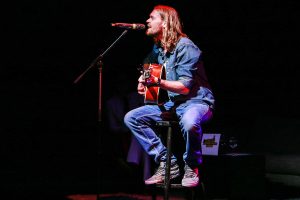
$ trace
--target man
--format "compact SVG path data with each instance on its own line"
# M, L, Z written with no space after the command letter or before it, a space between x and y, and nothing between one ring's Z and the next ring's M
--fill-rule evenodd
M174 8L163 5L157 5L150 14L149 19L146 21L147 25L146 35L153 37L154 45L151 56L156 56L157 62L165 68L166 74L166 79L164 80L152 75L145 80L142 74L138 80L138 93L145 96L145 90L147 86L158 86L163 90L167 91L169 100L160 105L145 105L130 111L124 116L124 122L145 150L154 160L159 166L154 175L145 181L145 184L153 184L164 182L166 159L166 148L153 130L157 121L162 120L162 113L166 111L173 111L177 115L183 136L186 143L186 148L183 157L185 164L184 168L185 172L182 181L182 185L186 187L193 187L199 184L199 175L198 168L202 162L201 146L202 132L201 125L212 118L212 110L214 106L214 98L204 70L201 58L201 50L183 33L181 23L178 13ZM170 178L173 179L180 176L179 168L176 157L172 154Z

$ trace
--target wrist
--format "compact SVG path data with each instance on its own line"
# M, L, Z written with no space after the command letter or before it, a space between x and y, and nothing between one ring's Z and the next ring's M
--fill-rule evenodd
M161 83L161 79L159 78L158 77L156 83L159 87Z

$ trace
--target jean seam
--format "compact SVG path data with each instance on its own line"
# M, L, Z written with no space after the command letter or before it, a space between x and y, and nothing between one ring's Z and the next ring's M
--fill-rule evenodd
M141 127L143 126L138 126L138 127L143 134L145 136L146 136L147 140L151 147L152 145L153 147L153 144L150 139L149 140L148 134L145 134L144 130L145 129ZM141 118L145 117L146 116L157 115L160 113L156 113L154 114L148 114L140 116L139 118ZM158 149L154 146L154 150L156 151L156 155L159 155L159 153ZM157 137L159 138L154 130L152 128L152 130L156 136ZM137 121L138 117L137 119L136 117L135 123L137 123Z

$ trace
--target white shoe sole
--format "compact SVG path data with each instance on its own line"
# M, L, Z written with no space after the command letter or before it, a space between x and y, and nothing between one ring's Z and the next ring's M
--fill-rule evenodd
M199 184L199 180L197 180L193 182L183 182L182 180L182 186L187 187L195 187Z

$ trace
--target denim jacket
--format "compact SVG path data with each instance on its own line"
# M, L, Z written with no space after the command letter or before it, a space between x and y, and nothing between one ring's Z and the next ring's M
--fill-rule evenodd
M198 103L202 103L206 104L212 108L214 108L214 97L207 79L203 64L201 58L201 51L188 37L182 37L178 42L176 46L172 52L164 53L162 48L154 44L153 52L158 55L157 62L165 67L166 75L166 80L178 81L182 82L185 86L190 89L190 93L188 95L184 95L168 91L168 95L170 100L175 102Z

